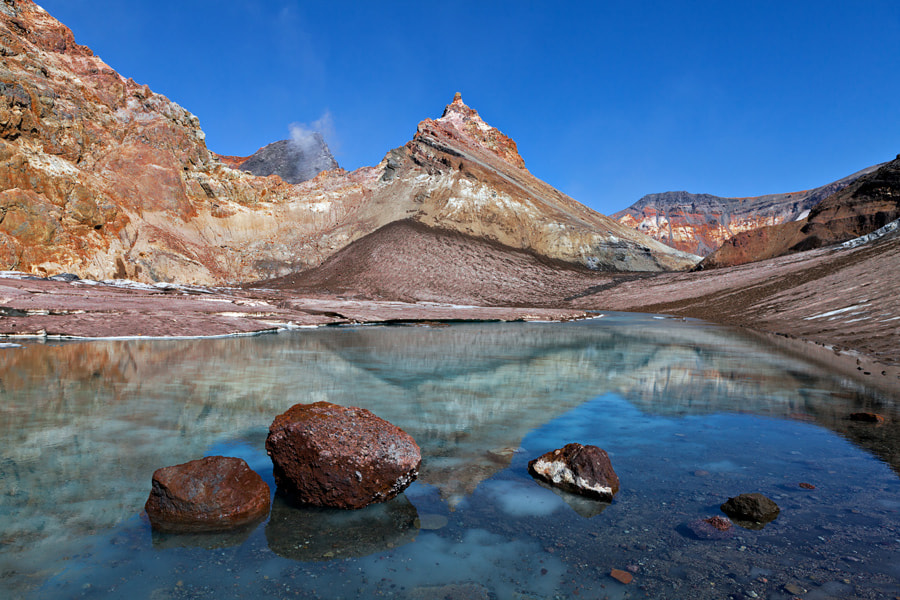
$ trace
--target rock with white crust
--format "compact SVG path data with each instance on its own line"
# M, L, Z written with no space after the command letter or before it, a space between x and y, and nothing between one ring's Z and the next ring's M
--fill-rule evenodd
M596 446L571 443L562 448L549 452L530 462L527 469L531 475L565 491L589 497L598 500L610 502L619 489L619 480L605 451Z

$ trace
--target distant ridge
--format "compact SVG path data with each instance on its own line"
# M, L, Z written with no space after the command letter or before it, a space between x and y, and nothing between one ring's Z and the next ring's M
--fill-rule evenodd
M674 248L702 256L709 254L735 235L761 227L781 224L804 218L814 206L832 194L844 188L860 177L878 169L882 165L875 165L823 186L810 190L742 198L729 198L706 194L695 194L683 191L648 194L629 207L610 215L615 219Z
M895 160L884 163L814 206L803 219L741 233L728 240L717 250L706 257L700 265L701 268L715 268L739 265L844 242L873 232L900 217L900 154Z

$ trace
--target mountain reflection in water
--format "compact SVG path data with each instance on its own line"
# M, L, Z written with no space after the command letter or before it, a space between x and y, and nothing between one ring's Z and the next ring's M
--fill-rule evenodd
M900 441L897 409L856 384L819 375L814 367L726 329L701 323L612 313L601 319L577 323L460 324L447 327L374 327L332 328L258 337L183 341L105 341L39 344L0 350L1 422L0 448L2 564L10 572L23 573L43 551L77 548L79 537L101 532L141 513L154 469L198 458L227 442L260 449L247 462L271 482L271 466L261 447L273 417L293 404L321 401L364 407L409 432L422 447L423 463L418 482L435 492L451 511L472 495L480 484L518 460L522 440L535 430L592 399L613 393L644 414L677 417L733 412L809 421L837 432L877 455L900 474ZM320 560L331 552L300 539L317 537L299 527L277 528L278 520L291 521L291 513L278 504L265 530L274 553L303 560ZM400 544L413 539L418 531L417 511L403 499L383 517ZM881 412L889 421L878 428L851 423L845 417L856 411Z

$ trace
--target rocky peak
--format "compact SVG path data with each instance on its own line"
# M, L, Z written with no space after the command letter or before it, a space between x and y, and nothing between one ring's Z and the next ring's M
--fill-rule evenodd
M120 75L74 40L71 31L29 0L0 0L0 235L0 268L44 275L62 271L93 279L126 278L147 282L172 281L200 284L228 284L282 276L316 266L349 244L398 220L411 219L426 227L457 232L478 240L593 269L650 270L684 268L696 262L587 208L530 175L512 140L486 123L457 96L439 119L422 121L414 141L390 152L383 165L347 173L334 169L292 186L275 177L256 177L245 172L249 163L233 156L215 160L207 148L198 118L168 99ZM275 161L295 166L287 141L272 148ZM325 143L313 134L310 145L321 150Z
M73 56L93 56L93 52L88 47L76 44L72 31L47 13L44 9L30 0L0 0L0 13L8 17L7 26L14 32L44 51L66 54Z
M301 136L297 136L290 140L282 140L265 146L249 157L220 156L219 158L227 165L261 176L278 175L287 183L295 184L310 180L323 171L338 169L339 167L322 135L315 131Z
M506 162L518 168L525 169L524 161L518 152L516 143L497 129L489 125L481 118L476 110L469 107L463 102L461 93L457 92L452 102L446 106L440 119L435 120L427 119L419 124L417 137L431 133L435 133L435 129L452 138L462 137L469 144L486 149Z

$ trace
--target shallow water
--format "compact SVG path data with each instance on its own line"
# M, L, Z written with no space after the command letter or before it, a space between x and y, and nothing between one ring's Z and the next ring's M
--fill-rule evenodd
M258 597L309 598L792 598L892 598L900 594L900 411L889 400L730 330L696 322L611 313L600 320L562 324L460 324L447 327L367 327L326 329L238 339L31 344L0 350L0 596L16 598L130 597L136 599ZM401 496L387 504L350 512L296 509L275 499L270 519L256 527L226 535L153 535L142 511L154 469L217 453L242 457L275 489L263 443L271 419L294 403L320 400L365 407L410 432L423 449L420 478ZM536 484L525 471L528 460L574 440L607 449L623 487L609 506L562 495ZM781 506L780 516L760 531L738 528L729 540L700 540L686 526L695 519L717 515L726 498L745 492L764 492ZM883 425L856 424L845 417L856 411L878 412L888 418ZM608 576L612 568L633 571L634 581L626 586Z

